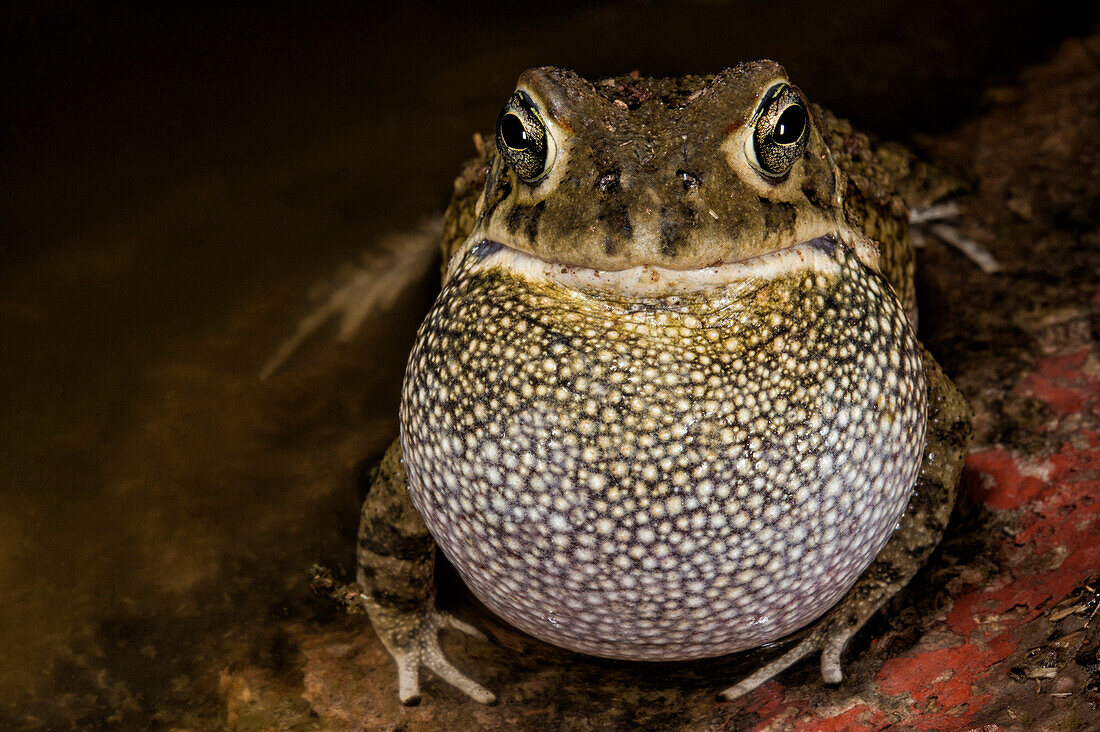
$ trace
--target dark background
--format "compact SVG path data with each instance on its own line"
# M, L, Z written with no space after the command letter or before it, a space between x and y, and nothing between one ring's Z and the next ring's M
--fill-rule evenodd
M303 608L303 568L315 560L347 565L353 544L356 465L381 451L393 434L403 357L427 299L407 297L366 327L358 368L328 369L307 351L271 383L256 380L259 368L311 307L305 295L313 283L442 208L459 163L472 152L471 133L490 129L519 72L530 65L561 64L587 75L707 73L749 58L776 58L810 97L874 133L911 142L955 128L972 117L1026 66L1047 59L1061 40L1089 33L1100 18L1100 5L1070 14L1051 2L577 2L546 3L400 3L377 11L356 3L316 3L295 12L161 3L23 2L0 8L0 649L0 726L105 725L116 716L139 729L150 718L220 719L218 670L244 658L271 669L293 656L265 629L315 611Z
M3 86L2 147L6 246L27 249L44 221L71 222L153 196L180 179L206 171L258 167L347 126L371 127L376 145L363 160L377 173L361 207L365 214L392 210L386 195L406 200L412 187L424 192L415 205L428 206L447 193L452 165L433 165L445 150L451 164L465 154L471 124L487 127L519 71L530 65L563 65L593 77L637 69L651 75L714 71L740 60L768 57L782 62L812 98L878 134L905 139L915 132L940 133L972 115L989 88L1013 79L1019 68L1043 58L1059 40L1088 31L1100 17L1096 5L1070 13L1050 2L965 3L953 2L626 2L596 4L562 0L551 3L397 3L379 10L352 3L318 3L297 12L278 12L239 5L15 2L0 14Z

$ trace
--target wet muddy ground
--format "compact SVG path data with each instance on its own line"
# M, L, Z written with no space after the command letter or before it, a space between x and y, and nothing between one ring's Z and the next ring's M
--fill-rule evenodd
M1032 6L952 15L934 3L919 14L897 7L778 8L746 25L733 4L571 6L542 24L501 7L434 14L417 5L376 17L341 8L328 17L284 18L249 12L156 18L88 3L61 11L45 3L9 11L0 24L7 51L3 137L0 444L0 727L16 729L853 729L1085 729L1098 726L1096 572L1100 565L1100 275L1100 37L1060 25ZM439 209L475 129L488 129L520 69L538 63L568 64L588 73L700 71L759 56L779 58L810 95L876 132L916 142L972 179L961 230L996 254L1004 271L989 276L934 238L920 254L922 336L972 402L977 433L955 522L931 565L853 642L841 687L824 687L812 662L802 663L744 700L724 704L713 696L752 663L742 656L668 667L593 660L550 648L492 620L445 571L442 600L491 634L492 644L446 635L455 662L502 697L498 707L482 708L432 679L418 708L398 705L392 663L364 622L310 591L308 569L315 561L349 574L362 476L392 436L405 353L434 288L432 269L406 269L410 280L347 342L329 325L264 382L256 374L298 322L353 264L385 270L388 235L413 229Z

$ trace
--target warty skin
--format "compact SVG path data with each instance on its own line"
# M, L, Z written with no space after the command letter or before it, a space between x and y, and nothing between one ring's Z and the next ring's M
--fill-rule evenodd
M359 545L359 578L372 623L398 664L400 699L419 700L419 668L426 666L480 702L495 696L454 668L438 648L441 627L478 631L435 608L430 564L436 541L475 594L500 617L543 640L598 656L641 659L705 658L759 645L804 628L794 648L723 694L734 699L808 654L821 650L823 678L839 682L841 650L872 613L906 584L939 540L948 519L970 426L965 403L915 337L912 257L901 190L921 169L904 158L882 158L883 176L858 151L883 151L804 99L777 64L757 61L708 77L614 79L594 84L561 69L526 71L498 121L497 139L460 176L444 228L445 288L419 332L403 387L400 440L390 448L364 506Z

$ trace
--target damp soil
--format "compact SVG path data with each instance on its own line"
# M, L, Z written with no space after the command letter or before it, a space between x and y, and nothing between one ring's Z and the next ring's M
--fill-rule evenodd
M284 16L258 10L26 3L0 12L4 99L0 110L0 623L0 727L7 729L944 729L1084 729L1099 726L1090 577L1100 562L1100 361L1100 149L1100 38L1079 13L1072 28L1043 4L790 3L746 15L744 3L565 3L543 17L503 2L449 9L416 2L373 14L349 4ZM326 325L266 381L259 370L348 267L439 213L475 130L487 130L521 69L550 62L589 74L706 72L759 56L780 59L809 96L877 134L909 142L969 177L958 228L998 257L1003 271L989 276L934 237L920 253L922 336L975 407L976 439L955 521L932 562L851 645L841 686L824 686L812 661L800 664L744 700L720 703L714 696L755 661L745 655L677 666L618 663L580 657L541 644L493 620L443 566L441 602L488 632L490 643L444 634L444 645L459 666L500 695L500 705L482 708L432 677L417 708L397 704L393 664L364 621L310 588L309 568L317 562L348 578L362 481L396 431L396 406L405 355L435 290L434 269L409 281L347 341Z

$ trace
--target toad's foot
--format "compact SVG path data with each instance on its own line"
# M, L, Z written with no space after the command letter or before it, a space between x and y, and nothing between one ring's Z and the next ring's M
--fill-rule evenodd
M419 672L424 666L478 702L487 704L495 702L495 696L462 673L447 660L440 646L438 635L443 628L451 628L481 639L486 638L480 631L437 608L434 581L435 546L423 521L410 499L399 439L395 440L384 455L364 501L359 532L357 581L362 589L359 599L380 639L398 665L398 695L403 704L413 705L419 702Z
M364 594L361 598L380 639L397 664L398 670L398 695L401 703L411 706L420 702L419 673L423 666L479 703L492 704L496 702L495 695L465 675L446 658L439 643L438 633L445 628L457 630L482 640L487 639L479 630L448 613L431 607L408 611L382 606Z
M845 613L845 604L843 604L825 616L810 633L791 649L744 679L719 693L725 700L732 701L750 692L799 661L817 651L821 651L821 670L824 681L831 684L841 683L843 676L840 660L841 654L851 639L878 607L866 608L869 612Z
M798 661L820 650L822 675L826 683L839 683L843 678L840 657L850 640L879 608L906 586L936 547L947 525L956 499L958 482L971 433L971 412L964 399L928 352L922 348L921 356L928 381L927 439L920 472L904 516L887 544L841 602L816 622L797 645L753 674L721 693L726 700L733 700L751 691Z
M913 209L910 216L911 232L914 245L919 248L924 247L929 236L934 236L954 248L966 257L985 274L995 274L1001 271L1002 265L990 251L969 237L963 235L955 221L961 214L958 204L952 201Z

